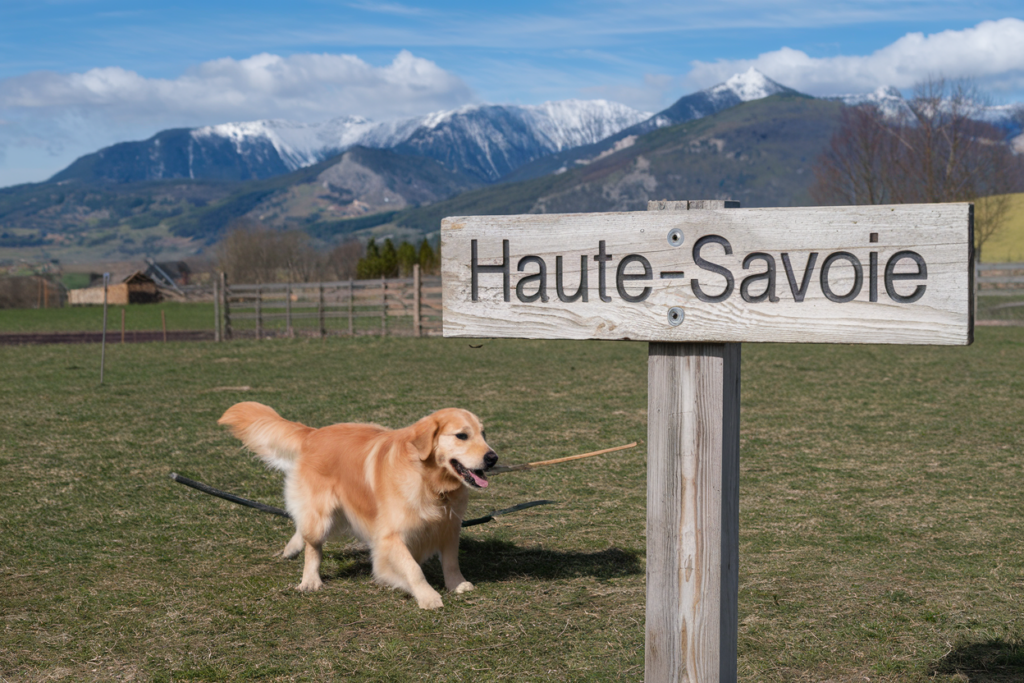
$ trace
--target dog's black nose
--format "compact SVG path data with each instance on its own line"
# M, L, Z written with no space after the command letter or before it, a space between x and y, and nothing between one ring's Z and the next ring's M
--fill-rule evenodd
M491 451L484 455L484 460L485 468L489 469L494 467L498 460L498 456L492 451Z

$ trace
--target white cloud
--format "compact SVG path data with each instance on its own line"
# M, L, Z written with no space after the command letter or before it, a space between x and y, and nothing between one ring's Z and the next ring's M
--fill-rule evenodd
M349 114L383 117L404 116L462 104L473 98L470 90L461 79L430 62L403 50L387 66L375 67L350 54L300 54L287 57L264 53L240 60L225 58L203 63L175 79L148 78L120 67L97 68L81 73L37 72L0 81L0 111L62 109L99 110L109 117L135 119L149 117L190 119L194 124L279 117L302 120L318 120Z
M671 105L679 96L679 90L682 85L678 77L665 74L655 74L649 73L643 75L643 82L612 83L603 85L579 88L580 95L587 98L605 99L617 102L627 102L632 106L643 111L659 111Z
M984 86L998 91L1024 88L1024 21L1012 17L996 21L986 21L965 30L949 30L933 34L909 33L891 44L869 55L817 58L787 47L746 60L695 61L686 79L691 86L701 88L711 86L753 66L778 82L813 95L826 95L871 91L881 85L892 85L905 89L930 77L975 78Z

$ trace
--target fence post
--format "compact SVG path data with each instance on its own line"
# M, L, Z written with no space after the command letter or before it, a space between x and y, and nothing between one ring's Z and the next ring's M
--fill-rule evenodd
M161 308L161 318L163 338L163 342L167 343L167 330L165 314L165 310Z
M125 332L126 326L125 322L126 314L126 309L122 307L121 312L121 343L124 344L125 342Z
M383 275L381 279L382 309L381 314L381 337L386 336L387 330L386 326L387 306L387 296L386 281Z
M419 264L413 264L413 286L414 290L413 295L413 332L415 337L421 337L421 272Z
M324 291L323 282L318 283L319 289L318 310L320 334L321 338L326 336L324 301Z
M262 335L261 295L261 287L257 284L255 305L256 323L256 339L261 341Z
M291 284L289 281L286 288L286 336L293 337L294 333L292 325L291 308L291 303L292 293Z
M223 300L224 338L228 340L233 339L233 333L230 316L228 284L228 278L226 272L221 273L221 293Z
M348 284L348 291L349 295L348 306L348 317L349 335L354 337L354 285L353 280L350 276Z
M221 330L219 292L218 284L219 274L214 277L212 282L213 292L214 320L214 341L218 342L222 341Z

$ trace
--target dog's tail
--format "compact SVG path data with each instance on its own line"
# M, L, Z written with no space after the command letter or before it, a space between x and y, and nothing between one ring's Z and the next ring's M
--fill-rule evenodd
M229 426L233 434L240 440L271 468L287 472L293 468L301 450L302 442L305 436L314 430L299 423L286 420L270 407L256 402L241 402L229 408L219 420L217 424Z

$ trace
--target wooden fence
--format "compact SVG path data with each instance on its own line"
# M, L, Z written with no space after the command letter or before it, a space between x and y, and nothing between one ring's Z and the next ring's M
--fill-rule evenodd
M375 335L427 336L441 334L441 278L437 276L420 277L419 266L414 266L413 278L358 280L306 283L232 284L222 273L215 285L214 299L216 324L215 339L222 340L244 337L260 339L285 336Z
M11 308L34 308L38 309L61 308L66 304L68 297L67 290L58 278L52 276L32 275L30 276L20 276L0 277L0 309Z
M1024 325L1024 263L980 263L976 265L975 280L976 286L975 315L978 324L1003 325Z
M417 266L413 278L356 280L310 283L258 284L230 284L222 275L215 283L213 295L216 321L215 338L219 340L246 337L259 339L284 336L371 335L430 336L441 335L441 278L437 276L420 277ZM975 320L982 325L1024 325L1024 263L982 263L975 266ZM186 288L190 296L209 296L209 286Z

